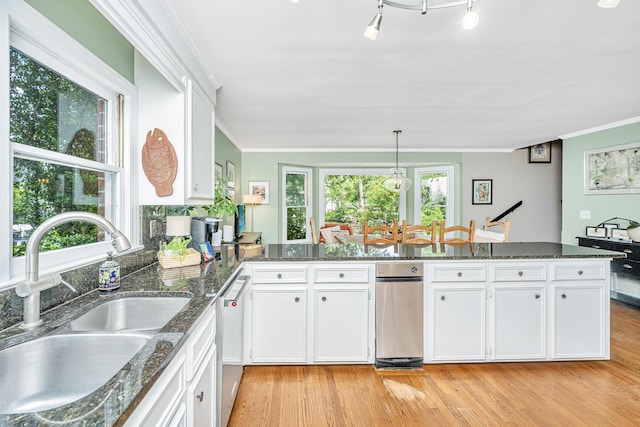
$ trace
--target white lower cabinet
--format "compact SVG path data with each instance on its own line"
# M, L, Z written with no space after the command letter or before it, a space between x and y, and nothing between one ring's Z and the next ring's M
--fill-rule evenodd
M332 362L336 363L347 362L367 362L369 354L368 344L369 340L369 291L367 286L356 289L351 288L341 289L315 289L314 353L313 362Z
M285 289L277 287L261 286L254 286L252 298L253 314L253 340L250 357L254 363L305 363L307 358L306 350L307 344L307 289Z
M596 358L604 357L608 352L605 343L605 302L604 287L598 284L590 286L586 285L562 286L556 286L554 290L554 300L553 323L554 327L553 358L559 359Z
M545 320L546 314L546 295L544 286L506 286L492 287L490 291L491 321L492 335L488 353L495 360L521 360L544 359L546 355L545 344L546 336L545 332L546 326Z
M252 264L252 287L248 323L252 327L246 332L250 337L246 342L249 348L245 355L245 363L257 364L361 363L368 363L374 360L369 348L373 338L371 286L373 264L353 263L336 264L322 263L289 263L285 264Z
M193 328L187 341L173 359L139 405L127 420L125 426L137 427L146 426L150 427L205 426L215 426L217 414L215 412L216 405L215 386L216 358L215 332L216 316L215 306L210 306L202 315L200 320ZM202 395L202 401L197 397Z
M432 303L431 318L430 339L425 342L430 342L431 357L432 361L440 361L485 360L485 321L486 291L484 286L477 286L456 287L452 285L445 287L432 287L431 299Z

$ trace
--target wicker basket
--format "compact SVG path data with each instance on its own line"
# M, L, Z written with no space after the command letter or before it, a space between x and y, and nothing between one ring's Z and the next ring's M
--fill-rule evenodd
M163 256L161 252L158 255L158 260L161 266L166 269L180 267L195 265L200 264L201 260L201 255L197 251L192 248L188 248L187 253L184 257L180 257L176 256L168 257Z

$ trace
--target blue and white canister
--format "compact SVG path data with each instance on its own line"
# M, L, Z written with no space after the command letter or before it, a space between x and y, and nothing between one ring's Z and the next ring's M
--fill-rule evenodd
M120 287L120 267L119 263L113 260L112 252L108 252L106 260L99 266L99 291L107 292L115 290Z

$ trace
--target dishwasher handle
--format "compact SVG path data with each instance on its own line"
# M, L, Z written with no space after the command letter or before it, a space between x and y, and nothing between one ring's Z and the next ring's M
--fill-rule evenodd
M229 286L227 292L223 295L224 303L224 307L231 306L235 306L237 302L241 296L244 289L246 285L250 280L250 276L246 275L241 275L236 277L233 282Z

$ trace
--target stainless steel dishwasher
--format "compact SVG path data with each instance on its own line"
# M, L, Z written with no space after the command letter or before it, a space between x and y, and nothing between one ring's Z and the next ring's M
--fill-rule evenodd
M388 262L376 264L376 358L375 367L380 369L385 368L405 369L421 367L423 362L423 303L424 284L423 279L423 263Z

